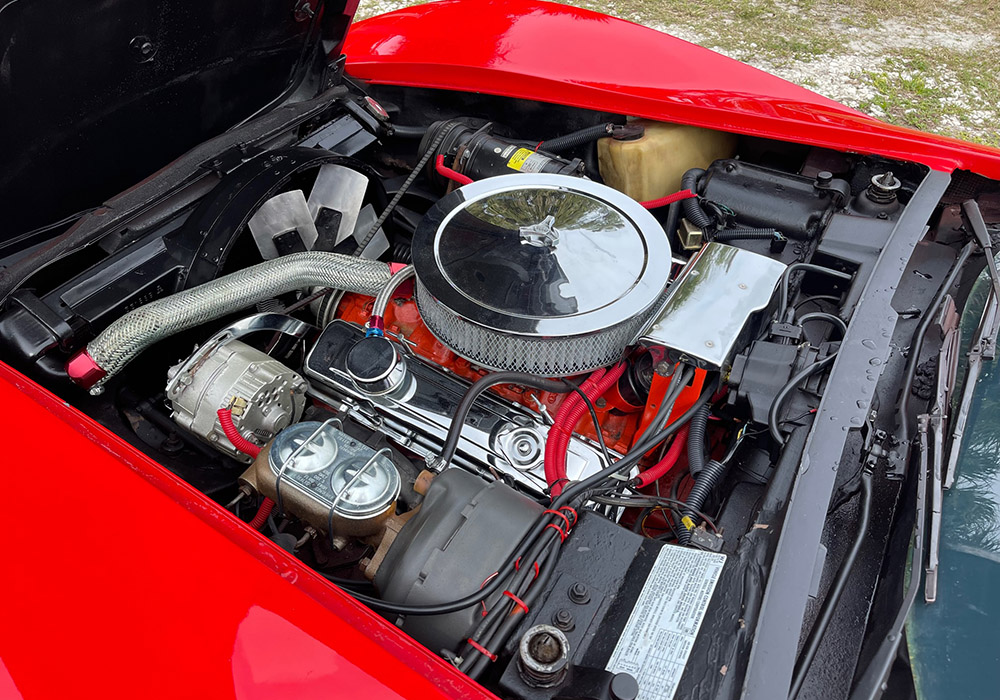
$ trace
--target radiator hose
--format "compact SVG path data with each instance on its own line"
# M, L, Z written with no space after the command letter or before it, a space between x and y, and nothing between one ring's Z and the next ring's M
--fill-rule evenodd
M325 287L372 296L377 295L390 281L390 267L385 263L333 253L315 251L287 255L252 266L139 307L116 320L67 363L67 372L73 382L96 391L144 350L158 341L273 297L300 289Z

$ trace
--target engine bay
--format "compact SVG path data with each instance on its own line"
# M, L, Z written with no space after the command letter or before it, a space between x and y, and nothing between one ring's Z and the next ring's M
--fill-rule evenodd
M917 520L909 446L917 425L908 404L950 326L935 311L963 304L972 249L964 236L983 220L974 200L918 165L629 117L479 95L353 85L286 129L246 137L198 163L197 178L122 222L80 222L97 233L9 290L0 318L3 358L135 446L303 563L496 694L517 698L735 697L747 681L749 651L780 607L778 537L787 526L822 534L821 551L795 552L798 584L809 589L803 637L786 641L799 655L797 693L817 653L810 639L829 628L828 602L844 568L857 576L846 599L869 606L831 625L853 662L835 671L846 689L892 626L892 604L871 603L901 587L906 551L889 543ZM1 249L7 269L32 265L33 245ZM860 565L849 552L867 531Z

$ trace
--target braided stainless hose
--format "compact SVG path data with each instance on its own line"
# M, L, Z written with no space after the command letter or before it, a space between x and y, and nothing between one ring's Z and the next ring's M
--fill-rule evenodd
M120 317L68 362L67 371L73 382L100 392L100 387L145 349L162 339L278 295L299 289L326 287L375 296L388 284L390 277L389 265L380 262L327 252L306 252L284 256L246 268L201 285L144 305Z

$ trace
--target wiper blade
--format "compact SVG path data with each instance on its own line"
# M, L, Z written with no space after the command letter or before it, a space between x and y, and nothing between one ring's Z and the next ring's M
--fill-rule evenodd
M903 636L902 631L910 611L915 601L921 581L921 566L925 541L926 491L929 460L929 416L925 414L918 417L918 436L919 464L916 482L916 499L915 516L911 553L911 575L902 601L891 627L866 667L858 676L850 695L850 700L872 700L880 697L885 689L891 668Z
M959 317L953 300L949 297L938 318L943 340L938 356L938 368L934 400L927 418L931 441L930 497L931 501L927 564L924 591L925 602L930 603L936 601L943 502L943 472L945 448L945 427L958 365L960 338Z
M961 446L976 385L983 368L983 360L995 360L997 336L1000 329L1000 301L994 287L985 307L979 324L968 353L967 370L962 397L955 414L943 487L950 490L954 482Z

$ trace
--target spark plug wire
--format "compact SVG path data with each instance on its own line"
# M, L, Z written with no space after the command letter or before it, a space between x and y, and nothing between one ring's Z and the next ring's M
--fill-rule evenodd
M552 479L549 483L551 496L555 499L561 493L567 480L566 465L567 452L571 435L575 426L579 422L587 408L583 400L578 397L565 412L561 407L554 424L550 429L547 444L555 437L555 445L550 452L546 450L545 470L547 477L551 475ZM616 383L628 367L625 362L621 362L597 378L596 382L586 381L592 385L586 388L581 387L591 401L598 399Z

